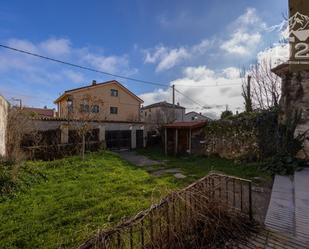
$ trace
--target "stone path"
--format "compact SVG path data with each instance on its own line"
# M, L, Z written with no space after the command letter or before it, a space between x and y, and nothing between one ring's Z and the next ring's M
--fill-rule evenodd
M295 172L294 176L282 176L276 175L274 183L271 198L265 222L266 227L275 231L292 236L308 244L309 249L309 169L305 169L299 172Z
M153 175L158 177L164 175L168 174L172 174L176 179L181 179L186 178L181 169L175 168L165 169L167 168L161 167L152 167L154 166L161 165L164 163L163 162L152 160L145 156L137 154L136 152L132 151L122 151L117 153L121 156L121 158L139 167L143 167L149 172Z
M162 164L158 161L152 160L142 155L140 155L133 151L121 151L123 152L118 152L118 153L122 159L126 160L135 165L140 167L157 165Z

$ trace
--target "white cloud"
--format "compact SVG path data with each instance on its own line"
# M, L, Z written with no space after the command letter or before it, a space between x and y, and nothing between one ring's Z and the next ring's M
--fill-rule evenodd
M71 42L67 39L59 38L61 39L51 38L39 44L39 47L46 53L53 56L60 56L69 54L71 51Z
M243 56L245 55L249 55L256 46L260 43L261 39L261 34L259 33L253 33L249 34L244 31L239 30L232 34L231 39L225 42L221 45L221 49L222 49L228 52L228 53L235 54Z
M225 41L223 41L220 47L223 50L231 54L234 54L242 56L249 55L256 50L257 47L260 43L262 39L262 35L261 32L266 30L267 25L261 19L257 14L256 10L253 8L248 8L245 13L237 18L230 26L231 31L229 39Z
M89 83L92 79L103 80L107 78L103 76L82 70L57 63L43 60L29 55L23 54L8 50L0 49L0 71L3 84L7 85L12 92L8 96L22 96L26 92L30 92L30 98L22 97L26 105L36 105L41 106L44 101L46 105L52 104L52 100L61 92L68 89L76 87L76 85L84 85ZM52 57L56 59L66 57L63 60L113 73L118 73L124 75L131 75L137 72L137 69L131 67L127 55L107 55L95 48L87 47L73 47L70 40L61 38L53 38L34 43L30 41L22 39L11 39L2 42L12 47ZM44 98L46 94L50 98Z
M236 76L237 68L227 68L217 72L208 68L205 66L198 66L196 67L188 67L183 70L183 76L171 82L170 85L175 84L176 89L185 95L190 97L197 103L192 102L191 100L176 92L176 102L177 102L186 107L187 111L193 110L212 115L217 114L217 116L226 108L226 104L228 104L230 109L235 111L243 106L241 94L241 82L240 75ZM158 89L152 92L141 94L140 97L145 101L145 105L164 100L171 101L172 93L170 88L166 89ZM202 107L196 103L203 105L205 107ZM210 87L200 87L207 85ZM224 87L220 87L223 83Z
M64 70L63 73L64 76L70 81L74 83L81 83L85 82L85 78L84 78L83 74L75 71L69 70Z
M204 55L211 47L213 45L213 41L207 40L209 39L205 39L201 41L201 42L189 47L184 47L184 46L177 48L169 48L162 45L157 46L153 49L149 49L143 50L144 55L145 53L144 63L156 64L156 72L164 71L170 69L183 62L187 60L195 57Z
M186 59L190 57L190 55L186 48L183 47L171 49L163 46L161 45L162 46L158 46L153 50L152 54L150 50L145 50L145 57L144 62L147 63L157 64L156 70L157 72L164 71L170 69L179 63Z
M260 51L257 55L257 61L260 63L264 61L267 61L272 63L272 67L276 67L275 66L287 61L288 61L289 57L289 44L274 44L274 46L270 48L264 49L266 50Z
M240 75L240 70L237 68L233 67L230 67L223 69L222 72L225 77L232 79L238 79Z
M128 57L126 55L122 56L108 56L100 55L92 53L88 53L82 56L84 57L81 59L97 69L111 73L119 73L121 72L127 75L130 70ZM132 74L132 70L130 74Z

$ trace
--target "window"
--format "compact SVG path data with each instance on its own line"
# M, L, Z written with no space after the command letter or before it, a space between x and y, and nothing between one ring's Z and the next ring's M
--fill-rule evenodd
M93 105L91 109L92 113L99 113L99 106L97 105Z
M67 103L68 113L73 113L73 100L71 96L69 96L67 100Z
M110 107L110 114L117 114L118 112L118 107Z
M111 90L111 96L118 97L118 90L112 89Z
M87 104L81 104L80 107L80 112L89 112L89 105Z

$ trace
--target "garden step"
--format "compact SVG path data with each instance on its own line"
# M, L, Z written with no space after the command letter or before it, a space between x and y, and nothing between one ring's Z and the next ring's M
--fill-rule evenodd
M286 233L291 235L295 235L295 217L294 194L294 187L293 182L291 178L287 176L282 176L276 175L275 178L272 190L271 198L268 209L266 217L265 222L266 227L271 229L275 231Z
M295 198L295 214L296 234L297 238L301 239L308 243L309 245L309 169L304 169L301 171L295 172L294 176Z

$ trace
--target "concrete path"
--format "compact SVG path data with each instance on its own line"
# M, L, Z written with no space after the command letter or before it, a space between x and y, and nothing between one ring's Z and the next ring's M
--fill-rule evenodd
M133 151L122 151L117 153L121 156L121 158L127 161L128 161L133 164L140 167L157 165L162 164L158 161L152 160L142 155L140 155Z
M295 172L294 176L282 176L276 175L274 183L271 198L265 221L266 227L275 231L287 234L307 243L309 249L309 169L304 169L301 171Z
M295 207L294 209L293 183L291 179L287 176L281 176L277 175L275 178L272 190L271 198L268 210L266 217L265 224L268 227L278 231L287 233L294 236L294 215Z
M309 169L305 169L303 170L295 173L294 177L295 195L295 217L296 233L297 237L298 237L304 240L309 243Z

